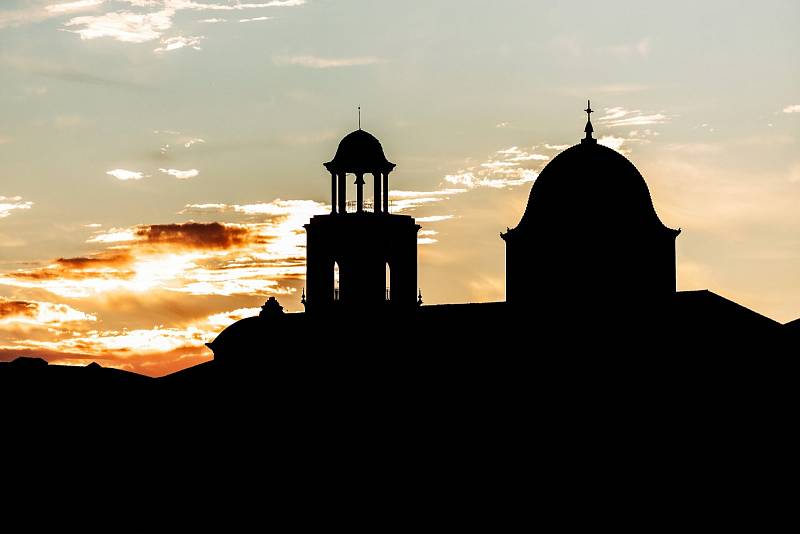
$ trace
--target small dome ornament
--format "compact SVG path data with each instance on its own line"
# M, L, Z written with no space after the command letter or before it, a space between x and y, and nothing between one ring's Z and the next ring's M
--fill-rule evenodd
M421 288L419 288L418 295L417 306L422 306L423 302L423 300L421 292Z
M264 318L269 318L280 317L284 315L283 308L274 296L271 296L267 301L261 308L261 312L259 313L259 317Z
M580 141L583 143L588 144L596 144L597 140L592 137L593 127L591 123L590 115L595 111L591 109L590 100L587 100L587 108L584 110L587 114L587 122L585 128L586 137Z

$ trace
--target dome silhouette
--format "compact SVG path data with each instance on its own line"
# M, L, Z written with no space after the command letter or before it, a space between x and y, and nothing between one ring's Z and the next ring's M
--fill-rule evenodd
M395 167L394 163L389 162L386 158L380 141L373 135L363 130L359 129L345 136L340 142L334 157L330 162L323 164L331 172L357 173L389 172Z
M621 227L654 228L673 232L663 225L657 215L645 180L633 164L621 154L600 144L583 142L563 151L547 164L533 184L526 209L516 230L524 231L539 227L559 227L612 224L617 231Z
M573 306L578 302L583 310L597 310L608 303L635 307L644 302L666 302L676 292L675 239L681 231L667 228L657 216L646 182L634 165L623 155L598 143L592 136L591 107L587 105L586 137L578 144L560 153L547 164L532 186L526 210L517 226L500 235L506 243L506 301L515 306L537 306L539 310Z

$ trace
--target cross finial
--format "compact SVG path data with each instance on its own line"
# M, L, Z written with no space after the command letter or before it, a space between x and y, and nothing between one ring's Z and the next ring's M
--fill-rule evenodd
M591 123L591 114L595 111L591 109L590 100L587 100L587 108L584 110L587 114L587 121L585 129L586 137L583 139L587 141L589 140L593 140L592 135L593 131L593 127Z
M361 130L361 108L362 107L358 106L358 129Z

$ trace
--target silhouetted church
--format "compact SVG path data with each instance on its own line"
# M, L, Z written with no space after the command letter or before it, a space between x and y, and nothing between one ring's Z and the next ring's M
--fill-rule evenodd
M693 365L713 365L708 355L730 355L745 350L775 353L796 331L741 306L709 291L676 291L676 238L680 232L664 225L657 215L646 182L628 158L594 140L589 107L584 140L552 158L534 182L524 215L517 226L500 235L506 244L506 302L430 305L423 306L417 279L417 234L420 229L412 216L390 213L389 178L396 165L388 160L378 139L360 128L342 139L332 160L323 164L330 175L331 213L313 217L305 227L307 235L307 277L302 300L306 313L286 313L274 297L270 297L259 315L235 322L208 344L215 359L156 380L167 391L212 391L223 381L251 381L281 390L293 387L341 393L342 386L395 388L396 399L407 399L409 383L429 397L447 394L475 396L473 385L500 398L528 390L530 377L546 372L542 366L560 364L565 353L596 357L602 354L642 358L694 354ZM18 377L65 376L57 367L13 364L0 364L0 386ZM365 177L373 180L374 199L364 199ZM346 192L349 179L355 179L356 200L348 200ZM106 374L86 372L82 377L107 383ZM121 381L138 389L138 380ZM386 391L375 391L373 395L387 397Z

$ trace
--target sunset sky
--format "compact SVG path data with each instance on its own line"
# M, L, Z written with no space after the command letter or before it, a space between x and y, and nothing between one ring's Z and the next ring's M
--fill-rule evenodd
M357 127L357 105L362 107L362 127L380 139L388 158L398 165L390 179L394 211L414 215L420 223L419 280L426 303L504 300L504 248L500 232L519 223L533 180L551 157L582 138L587 97L593 99L595 136L631 159L647 180L658 214L666 226L683 229L677 243L679 289L709 289L783 323L800 315L800 2L790 0L640 2L293 0L3 0L0 6L0 360L35 354L65 365L94 362L158 376L211 358L204 344L235 319L253 315L271 294L289 311L299 311L305 272L304 222L329 210L330 178L321 164L333 156L339 140Z

